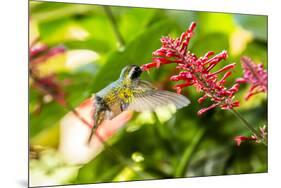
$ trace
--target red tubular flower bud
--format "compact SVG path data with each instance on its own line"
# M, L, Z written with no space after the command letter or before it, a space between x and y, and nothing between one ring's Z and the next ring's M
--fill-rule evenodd
M249 93L245 96L245 99L246 101L250 99L249 98L258 93L252 92L251 92Z
M210 51L208 52L204 55L204 58L208 58L216 53L212 51Z
M168 64L172 62L172 61L169 60L165 58L159 57L155 58L153 58L153 62L155 62L157 66L157 68L162 64Z
M219 85L224 84L226 79L233 73L229 71L230 72L226 72L223 77L222 77L220 81L218 81L218 83Z
M188 30L189 33L193 32L194 28L195 30L196 24L197 23L193 22L190 24L190 26Z
M171 82L172 81L175 81L184 80L184 77L177 75L170 77Z
M222 72L227 70L232 69L235 67L235 63L231 63L233 64L230 64L226 66L211 74L209 75L213 75L218 74Z
M63 53L67 50L66 49L64 46L57 46L59 47L55 47L49 50L50 51L46 54L49 56L53 56L58 54Z
M228 56L227 52L226 51L222 51L222 52L213 57L204 63L204 65L211 64L216 64L222 60L226 59Z
M237 84L235 84L228 90L235 93L238 91L240 85L236 83Z
M212 104L212 105L206 108L204 108L200 110L199 110L197 114L200 115L201 115L206 112L216 107L218 104Z
M199 98L198 100L198 104L199 102L200 104L204 101L206 101L204 100L208 98L207 94L206 96L205 94L204 96Z
M232 107L239 107L240 105L239 101L236 101L232 103Z
M30 54L30 58L32 58L42 52L46 52L47 49L48 51L48 46L46 45L41 45L39 46L35 45L34 47L30 48L30 52L29 52Z
M252 140L256 141L258 139L256 137L250 136L252 137L241 136L237 136L234 138L234 142L235 141L237 146L240 146L243 141L247 141Z
M150 69L154 67L156 67L156 63L154 62L150 62L152 63L145 64L141 66L141 69L144 71L148 71Z
M238 78L237 80L236 78L236 83L240 83L240 84L248 82L243 78Z
M178 94L180 94L182 90L182 88L192 85L192 83L187 82L185 83L176 85L174 88L176 88Z
M158 50L160 51L153 52L153 56L165 56L166 53L162 51Z

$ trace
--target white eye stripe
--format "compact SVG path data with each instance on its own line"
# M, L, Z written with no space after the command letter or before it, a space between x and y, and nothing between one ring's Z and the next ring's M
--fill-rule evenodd
M129 72L129 74L128 74L130 78L131 78L135 71L135 67L133 67Z

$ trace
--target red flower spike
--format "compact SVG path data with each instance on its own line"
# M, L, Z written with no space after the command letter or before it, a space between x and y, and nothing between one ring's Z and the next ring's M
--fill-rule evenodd
M30 48L30 57L32 58L37 55L41 53L42 52L46 51L48 48L48 46L46 45L38 45L34 46Z
M268 76L266 70L264 69L263 68L262 64L256 64L248 57L245 56L241 58L241 61L244 74L243 77L236 80L237 83L246 83L250 84L250 89L248 93L245 98L247 100L252 96L254 95L262 92L267 93L268 88L268 84L267 80Z
M48 48L47 46L43 45L43 46L39 48L37 47L36 46L30 49L30 64L32 65L42 63L46 61L48 59L52 57L60 54L65 53L66 50L65 47L61 46L59 46L52 48Z
M65 53L66 49L62 46L58 46L51 48L50 48L46 45L39 45L38 43L34 43L36 44L30 46L30 64L31 66L29 68L31 79L32 77L34 81L32 86L39 90L42 94L47 95L51 95L54 100L58 103L64 106L66 105L65 96L65 94L62 87L62 83L60 82L56 79L56 75L47 75L43 77L40 77L38 73L39 73L37 69L38 64L46 62L46 60L50 58L59 54Z
M146 71L152 68L158 67L167 64L173 63L177 65L176 68L181 72L177 75L171 76L170 79L172 81L184 81L184 84L177 84L175 87L178 93L182 93L181 92L183 88L191 86L195 87L198 92L202 92L204 95L198 100L199 104L209 98L213 103L212 105L206 108L201 109L198 113L198 116L216 107L220 107L222 109L226 109L228 110L239 106L239 102L234 100L234 95L238 90L239 86L240 85L236 84L229 89L224 86L225 81L231 74L231 72L235 66L235 64L230 64L226 66L215 72L211 72L212 69L223 60L227 59L228 55L226 51L222 51L222 52L216 55L213 51L208 52L202 57L198 57L194 54L188 51L189 42L193 34L196 25L193 21L190 26L186 32L182 33L180 37L175 39L168 37L162 37L161 39L162 47L153 53L153 62L148 64L142 65L142 70ZM226 71L220 80L219 78L219 74Z
M66 103L65 98L65 94L60 84L56 79L55 75L49 75L51 76L46 76L42 78L36 78L36 82L34 82L34 87L41 91L42 93L51 95L54 99L57 102L62 105L65 105Z

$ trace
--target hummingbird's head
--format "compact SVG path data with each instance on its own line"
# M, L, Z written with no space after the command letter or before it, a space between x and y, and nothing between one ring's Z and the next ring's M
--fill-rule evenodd
M135 80L139 78L142 72L141 68L139 66L135 65L130 65L126 66L126 67L122 69L122 71L120 75L120 78L124 79Z

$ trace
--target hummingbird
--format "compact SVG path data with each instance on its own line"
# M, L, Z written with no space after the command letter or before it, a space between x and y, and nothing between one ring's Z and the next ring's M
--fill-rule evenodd
M185 96L172 92L155 88L152 84L147 81L139 79L143 71L139 66L135 65L129 65L122 69L121 73L118 79L107 86L98 92L94 94L92 98L93 98L95 110L93 117L95 122L88 140L88 145L91 139L99 125L105 120L110 120L122 112L126 110L141 112L146 111L154 111L156 108L166 106L172 104L178 109L182 108L188 105L190 102Z

